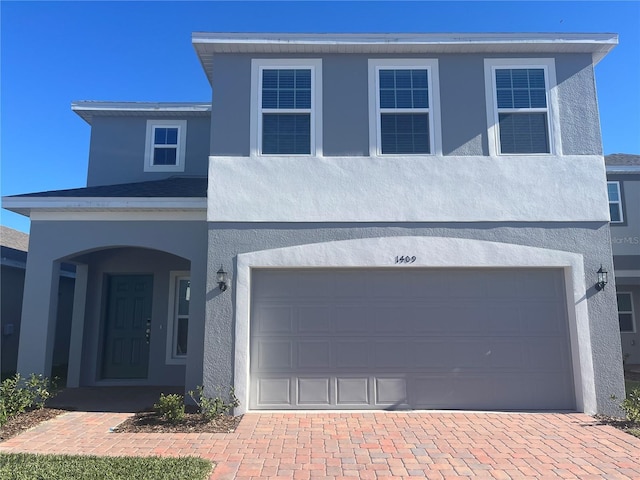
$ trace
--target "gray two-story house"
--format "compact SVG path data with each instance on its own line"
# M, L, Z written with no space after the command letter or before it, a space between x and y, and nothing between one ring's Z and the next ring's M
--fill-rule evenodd
M612 247L614 258L619 324L624 362L629 365L640 365L640 332L637 325L640 308L640 155L614 154L605 157L606 165L611 224Z
M597 281L600 266L613 270L607 194L593 67L618 43L616 34L229 34L195 33L192 42L213 91L211 103L169 104L76 102L71 108L92 126L87 188L5 197L4 207L31 217L31 246L25 287L19 371L48 372L55 329L56 271L61 260L77 266L68 378L69 385L205 385L209 393L232 385L242 404L237 411L287 409L463 409L616 411L611 395L624 395L615 289Z

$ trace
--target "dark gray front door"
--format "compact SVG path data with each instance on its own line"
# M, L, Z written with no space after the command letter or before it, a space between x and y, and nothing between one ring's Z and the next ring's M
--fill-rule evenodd
M149 350L149 338L146 331L150 328L151 317L153 277L149 275L116 275L108 277L108 295L103 353L102 378L146 378L148 372Z

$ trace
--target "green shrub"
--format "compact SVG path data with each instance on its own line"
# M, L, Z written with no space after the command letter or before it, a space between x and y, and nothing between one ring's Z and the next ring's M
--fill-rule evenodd
M0 426L4 425L11 417L30 409L43 408L46 401L54 395L55 383L42 375L31 374L26 380L22 379L21 375L18 373L13 376L6 379L0 384Z
M625 412L629 420L633 422L640 422L640 387L637 387L627 393L625 400L622 402L621 407Z
M177 394L169 394L167 395L161 394L158 402L154 406L155 411L166 420L172 423L177 423L184 419L185 413L184 396Z
M222 387L217 387L218 395L212 398L205 395L203 386L197 386L196 392L192 391L188 392L190 396L198 406L201 415L208 421L212 420L215 416L230 414L231 410L240 404L235 394L234 388L230 386L229 393L226 398L222 396Z

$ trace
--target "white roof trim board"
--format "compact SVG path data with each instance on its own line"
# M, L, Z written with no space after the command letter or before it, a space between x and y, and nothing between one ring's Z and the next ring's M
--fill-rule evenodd
M307 54L332 53L409 54L483 53L502 54L579 53L592 53L594 64L599 62L618 42L618 35L610 33L441 33L419 34L412 33L398 34L332 34L274 33L221 33L193 32L192 42L210 81L213 65L213 55L227 53L254 53L267 54L296 53Z
M165 210L174 211L207 211L207 198L186 198L182 197L170 198L119 197L115 198L107 197L84 197L80 198L60 197L24 197L18 198L4 197L2 203L3 208L29 217L32 210L49 211L141 211Z
M71 103L71 109L87 122L90 124L94 116L143 116L148 117L152 116L171 117L175 116L183 118L187 115L200 116L207 116L211 110L211 104L204 102L123 102L89 101L77 101Z

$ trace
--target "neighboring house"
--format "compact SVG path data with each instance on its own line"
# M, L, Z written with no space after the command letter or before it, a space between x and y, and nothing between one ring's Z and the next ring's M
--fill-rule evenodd
M209 393L233 385L241 403L238 412L265 409L380 409L425 408L570 410L617 413L612 395L624 395L614 287L596 288L599 265L612 270L606 183L593 68L618 42L615 34L228 34L194 33L192 41L214 93L211 104L74 103L71 108L92 126L87 188L4 197L4 207L31 217L31 247L25 296L23 317L31 338L21 338L19 371L49 371L56 289L52 280L61 261L74 262L77 270L68 377L70 385L205 385Z
M640 155L614 154L605 156L608 185L609 204L611 219L611 231L618 309L619 324L621 335L623 357L626 364L640 364L640 332L638 323L640 312Z
M3 379L16 373L20 331L24 284L30 235L4 226L0 226L0 259L1 263L0 280L0 329L1 374ZM59 299L57 309L57 322L52 360L52 372L62 378L65 377L68 365L69 337L73 299L74 283L74 270L72 265L64 265L59 278Z

